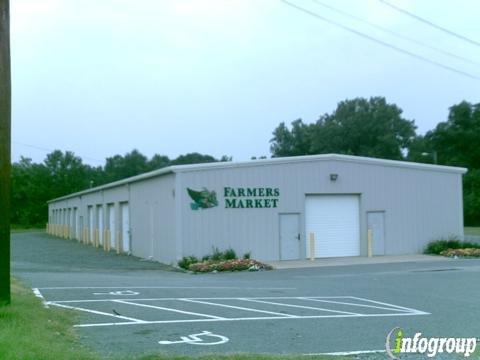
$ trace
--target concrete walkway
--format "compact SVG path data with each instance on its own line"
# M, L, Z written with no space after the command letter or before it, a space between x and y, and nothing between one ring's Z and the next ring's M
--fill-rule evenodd
M318 258L313 261L305 259L306 260L293 260L277 261L265 262L272 266L276 269L306 268L311 267L343 266L348 265L357 265L380 264L390 263L413 262L444 261L453 259L440 256L425 255L419 254L415 254L411 255L383 256L378 256L370 258L366 257L352 257L330 258Z

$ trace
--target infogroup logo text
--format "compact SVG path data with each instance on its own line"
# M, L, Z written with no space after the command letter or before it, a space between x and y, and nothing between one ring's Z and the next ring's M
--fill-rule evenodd
M461 354L466 358L476 351L477 338L444 338L432 337L430 338L422 337L422 333L418 332L413 337L406 337L403 330L397 326L389 332L386 339L386 351L389 357L394 360L397 360L400 354L409 353L425 354L431 358L435 357L438 353Z

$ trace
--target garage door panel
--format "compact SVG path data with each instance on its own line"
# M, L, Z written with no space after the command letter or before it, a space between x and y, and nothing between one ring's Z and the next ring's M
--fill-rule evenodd
M359 240L359 197L356 195L309 195L306 199L306 234L315 233L315 257L328 257L359 256L360 251Z

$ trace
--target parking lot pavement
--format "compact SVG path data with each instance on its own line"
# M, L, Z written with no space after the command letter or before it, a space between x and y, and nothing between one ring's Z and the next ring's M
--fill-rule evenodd
M407 335L421 332L427 336L468 337L479 336L480 261L470 260L415 262L277 270L253 273L226 273L195 275L172 271L165 266L115 254L106 254L96 249L41 234L14 234L12 240L14 274L29 284L48 306L75 309L80 315L76 327L83 341L101 353L140 354L155 352L185 354L241 352L295 354L384 351L386 334L395 327L401 327Z

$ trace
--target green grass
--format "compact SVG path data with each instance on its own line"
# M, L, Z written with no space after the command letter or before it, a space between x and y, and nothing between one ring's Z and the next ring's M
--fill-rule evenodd
M73 325L76 320L72 311L56 309L45 309L39 300L32 294L31 290L26 288L14 279L12 283L12 303L8 306L0 306L0 348L4 359L18 360L29 359L99 359L79 344Z
M465 227L464 230L464 234L467 235L475 235L480 236L480 227Z
M17 280L12 279L12 303L8 306L0 306L0 359L19 360L28 360L32 359L39 360L61 360L65 359L72 360L92 360L109 359L128 360L132 359L149 360L262 360L336 360L348 359L344 357L291 355L236 354L220 355L208 355L200 357L161 355L140 355L136 357L100 355L81 345L73 324L76 323L76 315L73 311L54 308L45 309L39 299L34 296L31 290L25 287Z

